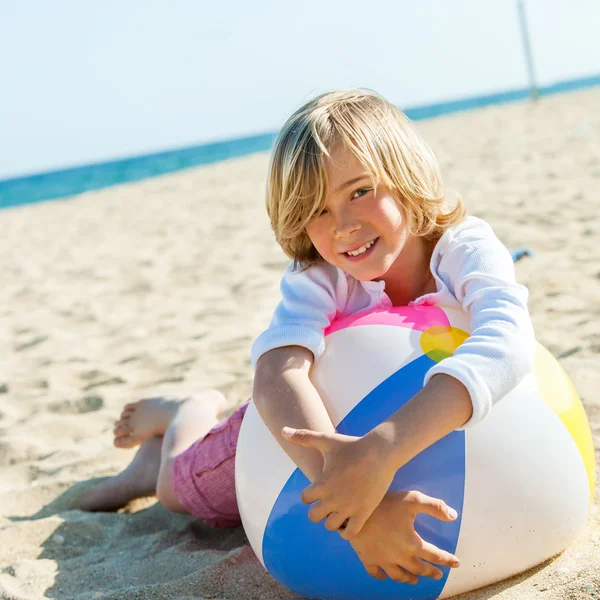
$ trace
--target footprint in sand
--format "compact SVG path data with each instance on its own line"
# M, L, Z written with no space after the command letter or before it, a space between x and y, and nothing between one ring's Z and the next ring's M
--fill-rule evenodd
M91 383L83 387L83 391L88 391L95 388L108 385L114 385L125 384L126 382L125 380L119 377L113 377L105 379L100 381Z
M15 345L15 351L20 352L35 346L47 340L49 336L45 335L40 335L42 336L37 336L30 340L26 342L19 344Z
M90 395L77 399L51 403L49 406L51 412L62 414L82 414L101 410L104 406L104 400L101 396L95 395Z
M93 370L85 371L79 374L79 378L85 381L91 381L83 387L83 391L88 391L95 388L108 385L119 385L127 382L119 376L113 376L98 370Z

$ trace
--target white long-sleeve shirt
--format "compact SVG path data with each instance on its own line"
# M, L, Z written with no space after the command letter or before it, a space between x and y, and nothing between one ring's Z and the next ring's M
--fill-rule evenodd
M472 417L463 429L479 422L489 413L495 403L513 389L532 368L535 352L535 337L527 307L528 289L516 282L514 265L510 254L487 223L475 217L468 217L463 222L446 230L436 245L430 261L430 268L438 291L418 297L412 304L431 304L452 308L461 308L471 316L471 335L453 354L430 369L425 376L424 385L436 374L444 373L454 377L464 384L468 391L473 405ZM305 347L313 353L316 362L325 350L324 331L336 317L344 317L364 310L391 307L392 303L385 291L385 281L358 281L342 270L323 261L303 271L289 266L281 281L282 300L277 307L269 327L252 343L251 358L254 369L261 355L275 348L294 345Z

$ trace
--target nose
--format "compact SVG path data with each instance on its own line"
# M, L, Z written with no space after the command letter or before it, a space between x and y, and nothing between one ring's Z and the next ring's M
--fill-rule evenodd
M351 211L337 211L334 217L334 223L333 221L335 236L338 238L344 238L349 236L360 229L360 224L356 218L352 215Z

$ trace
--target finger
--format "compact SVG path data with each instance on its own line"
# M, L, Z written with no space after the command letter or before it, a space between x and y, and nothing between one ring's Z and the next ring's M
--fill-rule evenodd
M308 517L312 522L317 523L326 518L332 511L332 509L322 502L317 502L311 506L308 512Z
M324 492L323 486L318 483L313 483L305 488L302 492L300 496L303 503L307 504L311 504L316 501L320 500Z
M348 518L345 526L340 532L341 537L346 540L350 540L354 538L359 534L367 519L360 515L356 515Z
M424 513L444 521L454 521L458 516L456 511L450 507L442 500L438 498L434 498L420 492L411 492L410 495L414 503L416 513Z
M429 577L433 579L438 580L443 577L443 572L438 568L433 565L418 558L413 558L402 565L409 571L417 575L422 576Z
M419 557L433 564L455 568L460 566L460 560L454 555L444 550L440 549L431 543L423 541L422 547L418 552Z
M340 529L343 525L345 521L343 516L336 512L333 512L328 515L324 524L325 528L331 531L335 531Z
M418 583L418 578L416 575L397 565L385 565L384 568L387 574L392 580L403 583L414 584Z
M283 427L281 432L283 438L292 443L305 447L311 448L323 452L327 452L331 446L331 439L329 435L324 433L312 431L307 429L295 429L288 427Z
M384 580L388 578L385 572L378 566L374 565L369 565L371 566L365 566L365 568L367 572L370 576L380 580Z

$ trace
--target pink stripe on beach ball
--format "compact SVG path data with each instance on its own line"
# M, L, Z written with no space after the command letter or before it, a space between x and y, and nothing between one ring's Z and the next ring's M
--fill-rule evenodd
M325 331L325 336L340 330L352 327L366 325L386 325L407 328L422 331L435 326L450 326L450 322L442 309L436 306L428 305L403 306L387 309L373 310L352 315L333 321Z

